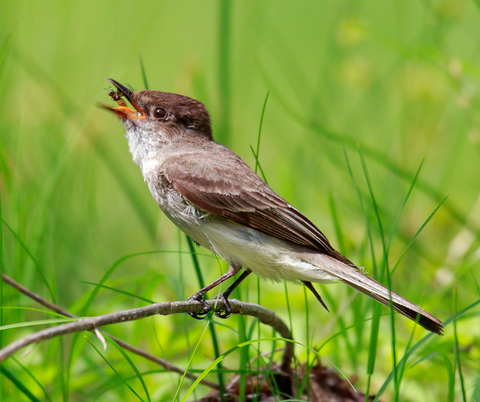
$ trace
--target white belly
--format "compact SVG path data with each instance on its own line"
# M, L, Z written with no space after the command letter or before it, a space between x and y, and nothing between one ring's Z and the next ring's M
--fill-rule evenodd
M295 246L287 242L264 233L235 223L216 218L200 224L204 232L212 245L211 249L229 262L248 268L261 277L275 281L283 279L294 281L298 280L327 283L337 279L322 268L306 261L304 257L313 254L309 252L305 255L305 250L299 246L299 252Z
M337 279L321 267L328 265L332 259L319 253L314 253L305 249L251 228L205 213L183 202L183 208L179 208L175 194L167 202L160 206L173 223L198 243L214 252L231 264L239 269L241 267L249 269L261 277L275 281L285 280L296 281L301 280L306 281L327 283ZM322 262L322 256L327 259ZM315 265L311 263L306 261L314 261ZM171 205L173 200L175 206Z
M242 267L249 269L261 277L275 281L281 280L318 282L327 283L337 279L334 275L328 273L336 271L329 268L341 263L327 256L277 238L256 230L204 212L186 203L184 199L178 192L170 190L160 194L154 187L152 193L163 211L172 222L196 242L214 252L238 269Z

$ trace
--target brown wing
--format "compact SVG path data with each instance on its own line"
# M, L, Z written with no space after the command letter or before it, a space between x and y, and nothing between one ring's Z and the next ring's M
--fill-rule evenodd
M181 159L172 159L165 164L165 175L172 185L178 191L192 204L205 211L235 222L261 231L277 238L315 249L354 267L356 266L334 249L324 235L310 220L280 197L264 182L235 154L227 148L222 147L222 153L213 152L190 154L186 157Z

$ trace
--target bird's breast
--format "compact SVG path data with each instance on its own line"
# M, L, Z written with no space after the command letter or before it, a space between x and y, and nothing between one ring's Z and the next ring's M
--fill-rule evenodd
M153 181L151 175L147 177L147 182L154 198L161 209L165 214L178 228L184 232L196 242L201 245L212 250L212 244L208 239L202 227L203 222L208 219L208 213L199 209L188 203L180 193L172 187L171 183L159 172Z

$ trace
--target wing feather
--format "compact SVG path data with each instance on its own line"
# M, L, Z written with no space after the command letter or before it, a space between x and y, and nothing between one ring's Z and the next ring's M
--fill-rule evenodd
M164 166L166 177L175 189L181 193L188 202L207 212L237 223L256 229L283 240L314 249L331 256L355 268L357 267L333 248L325 236L309 219L279 196L262 180L235 154L225 147L220 155L210 152L207 156L201 152L197 154L189 154L189 158L176 158L166 162Z

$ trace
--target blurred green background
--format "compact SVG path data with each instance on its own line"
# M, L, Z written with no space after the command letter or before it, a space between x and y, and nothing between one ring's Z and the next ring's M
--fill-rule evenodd
M95 1L20 1L0 3L0 170L2 226L2 270L18 282L78 315L95 286L117 260L133 254L151 251L162 252L128 258L116 267L103 285L157 301L184 300L199 288L185 237L161 214L129 153L123 127L114 116L95 106L96 102L109 103L107 77L141 90L146 88L179 93L202 100L211 113L215 139L233 149L253 168L264 100L269 92L261 134L259 161L270 186L309 217L349 259L365 267L370 276L385 266L381 236L388 245L388 262L391 270L408 247L392 278L392 288L444 321L479 300L480 218L480 4L478 0L370 1L146 1L141 2ZM383 308L374 374L369 376L367 364L370 355L372 302L341 285L317 286L332 311L329 315L301 286L260 282L251 276L235 297L267 306L291 325L296 342L316 348L333 335L320 353L347 376L358 375L357 390L377 393L392 370L392 339L387 308ZM3 366L40 400L88 401L138 400L83 337L44 342L6 362ZM434 337L407 362L401 387L389 384L381 399L409 401L480 400L480 324L478 306L457 321L457 337L449 324L443 337ZM193 355L192 367L201 371L215 358L210 332L201 337L206 325L183 315L153 318L107 328L117 336L184 369ZM131 354L143 376L152 400L173 400L181 377L159 371L159 367ZM273 335L268 328L258 333L254 322L233 317L216 326L220 354L244 340ZM30 300L2 284L2 325L52 318L42 313L10 307L39 308ZM94 316L146 304L143 300L102 288L87 313ZM111 344L104 356L142 398L148 399L132 368ZM197 249L205 281L215 280L226 266L205 250ZM415 325L395 315L397 361L403 354ZM235 371L257 356L257 343L224 359L224 367ZM31 400L3 375L0 380L3 400ZM1 331L3 345L43 327L20 327ZM295 346L299 365L314 357L305 346ZM201 385L189 399L202 397L209 390ZM419 326L410 346L427 335ZM272 351L272 343L260 343L260 352ZM180 388L180 397L192 383L186 380ZM86 336L100 348L98 340L90 333ZM207 378L218 381L216 372Z

